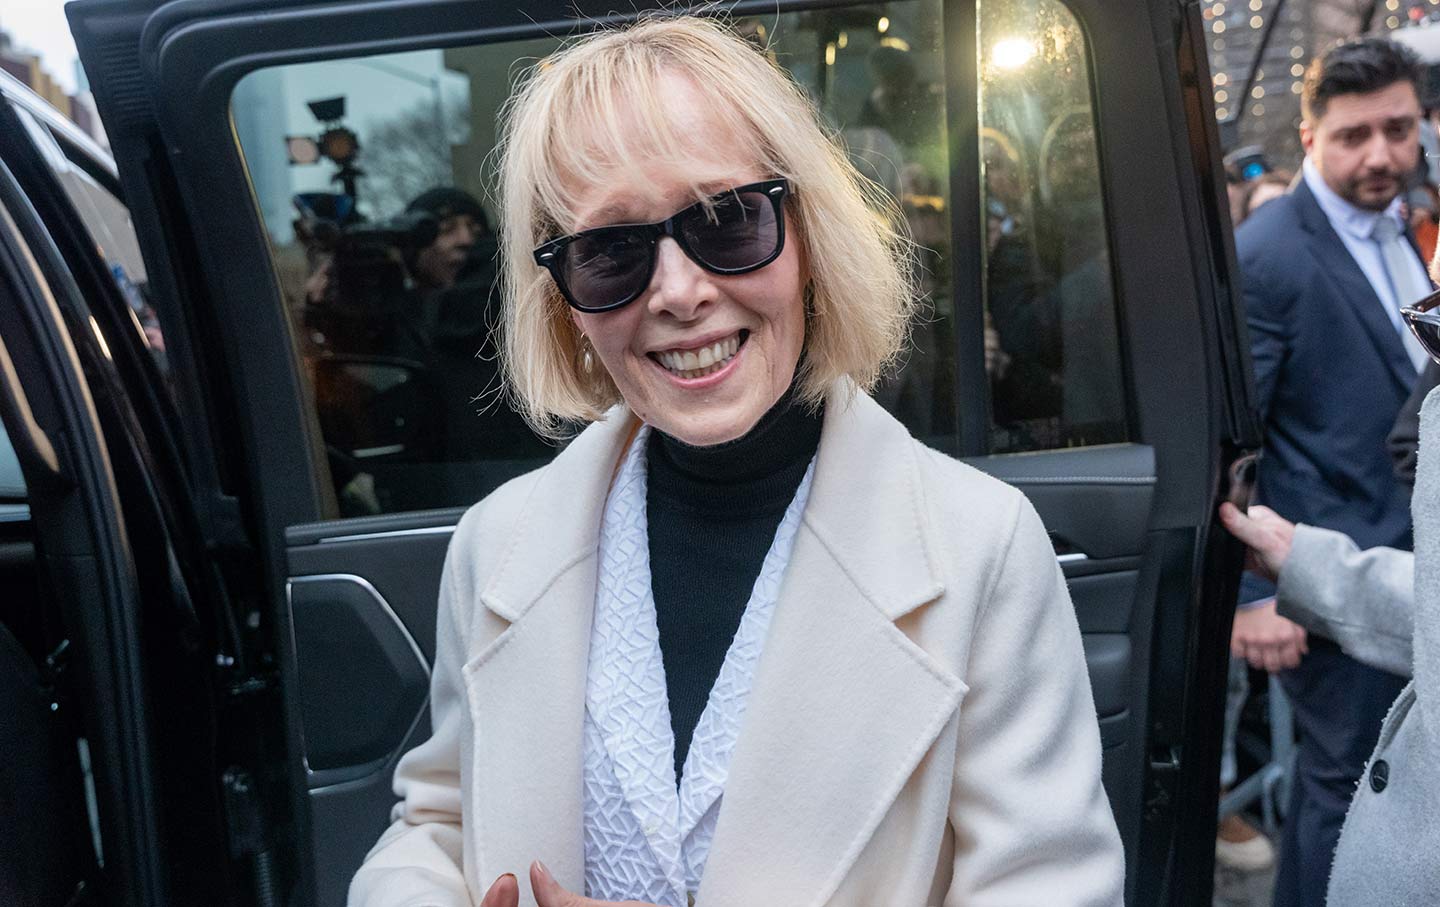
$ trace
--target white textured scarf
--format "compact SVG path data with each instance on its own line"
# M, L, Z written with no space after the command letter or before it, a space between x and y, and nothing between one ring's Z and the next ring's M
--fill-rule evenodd
M643 426L632 442L606 502L599 544L599 569L587 678L583 782L586 896L608 901L638 900L680 907L697 892L714 833L731 756L744 718L748 696L814 473L812 460L776 532L735 635L696 728L677 789L674 773L674 741L651 582L646 504L646 441L649 429Z

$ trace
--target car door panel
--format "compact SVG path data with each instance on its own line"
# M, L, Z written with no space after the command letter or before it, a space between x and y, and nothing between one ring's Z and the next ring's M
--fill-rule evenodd
M429 737L428 682L434 655L437 604L443 560L460 511L299 525L288 534L289 584L301 702L318 904L343 904L350 877L387 824L395 799L392 788L393 772L401 754Z

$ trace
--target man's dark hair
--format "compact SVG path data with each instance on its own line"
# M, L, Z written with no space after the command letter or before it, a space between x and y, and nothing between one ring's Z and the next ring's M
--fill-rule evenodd
M1398 82L1408 82L1419 91L1421 80L1421 65L1418 57L1412 50L1394 41L1378 37L1363 37L1342 42L1312 61L1304 76L1302 96L1302 114L1307 121L1313 122L1323 117L1332 98L1348 94L1364 94L1378 91Z

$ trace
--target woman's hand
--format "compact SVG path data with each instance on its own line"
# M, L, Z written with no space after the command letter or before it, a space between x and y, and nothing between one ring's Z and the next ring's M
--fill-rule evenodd
M1282 568L1292 549L1296 526L1269 508L1257 505L1244 512L1228 502L1220 505L1219 516L1226 529L1247 546L1246 567L1273 581L1277 580Z
M658 907L655 905L636 901L616 902L601 901L582 897L563 888L540 862L536 861L530 866L530 881L539 907L623 907ZM482 900L479 907L518 907L519 895L518 881L514 875L507 873L496 879Z

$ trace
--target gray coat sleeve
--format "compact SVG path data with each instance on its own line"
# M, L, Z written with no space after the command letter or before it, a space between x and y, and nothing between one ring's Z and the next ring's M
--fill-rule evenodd
M1412 643L1414 622L1414 554L1386 547L1360 551L1350 538L1341 533L1301 524L1296 530L1292 551L1280 573L1276 612L1311 631L1338 643L1346 654L1367 665L1407 677L1412 673Z
M1414 637L1415 662L1413 671L1417 707L1422 714L1432 753L1440 751L1440 685L1440 388L1428 394L1421 411L1419 435L1421 439L1415 492L1412 498L1412 514L1415 527L1416 556L1415 587L1416 607Z

